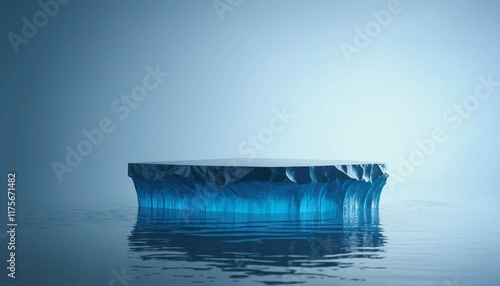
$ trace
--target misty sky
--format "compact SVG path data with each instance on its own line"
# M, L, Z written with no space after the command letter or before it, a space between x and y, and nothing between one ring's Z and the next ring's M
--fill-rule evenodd
M418 151L425 155L411 173L391 191L383 193L381 200L407 198L477 202L490 202L497 197L500 139L500 63L499 50L500 6L497 1L254 1L247 0L191 1L70 1L65 4L43 0L57 5L42 6L34 1L3 1L0 9L2 25L0 92L2 99L2 174L14 169L18 174L19 199L27 206L36 206L46 202L67 207L80 207L117 202L136 202L132 181L127 176L127 163L194 159L244 157L305 158L385 162L397 176L403 160L410 160L411 154L433 139L434 148ZM71 167L67 163L68 147L74 151L94 128L102 131L92 146L79 146L89 154ZM53 163L62 168L68 168L58 176Z

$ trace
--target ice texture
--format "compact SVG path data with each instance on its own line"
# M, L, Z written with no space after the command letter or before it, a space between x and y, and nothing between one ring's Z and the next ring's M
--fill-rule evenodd
M372 163L356 163L316 160L254 160L250 162L239 159L225 160L185 161L157 163L129 163L128 174L133 180L137 192L139 208L155 208L179 210L266 214L275 213L294 213L335 211L378 208L380 194L388 176L384 164Z

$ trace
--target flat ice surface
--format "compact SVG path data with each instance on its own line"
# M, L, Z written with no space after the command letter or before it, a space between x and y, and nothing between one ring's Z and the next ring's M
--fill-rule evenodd
M196 166L237 166L260 167L296 167L325 166L354 165L369 164L375 164L382 165L385 163L377 162L349 161L347 160L332 160L310 159L290 159L268 158L256 158L252 159L246 158L230 158L226 159L214 159L192 160L169 161L157 162L153 162L137 163L140 164L154 164L173 165Z

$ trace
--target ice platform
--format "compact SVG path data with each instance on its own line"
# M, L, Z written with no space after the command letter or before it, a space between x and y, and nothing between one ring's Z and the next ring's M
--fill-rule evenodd
M378 207L381 192L388 176L385 164L377 163L319 160L257 159L218 159L216 160L176 161L153 163L128 163L128 174L133 180L137 193L139 208L171 209L176 210L218 212L269 214L337 211L374 209Z

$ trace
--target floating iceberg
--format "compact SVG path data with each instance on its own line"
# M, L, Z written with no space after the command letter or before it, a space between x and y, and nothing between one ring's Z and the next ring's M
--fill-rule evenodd
M158 163L129 163L128 174L134 182L140 208L148 208L199 211L260 214L301 213L337 211L349 211L378 208L380 194L388 176L384 164L368 163L356 163L316 160L287 160L255 159L249 162L244 159L183 161Z

